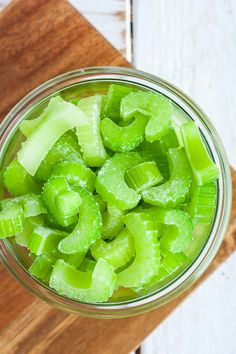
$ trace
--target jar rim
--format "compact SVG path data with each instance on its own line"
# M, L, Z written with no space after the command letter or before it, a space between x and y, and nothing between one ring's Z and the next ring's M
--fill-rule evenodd
M67 87L71 84L85 83L93 81L118 81L140 85L152 90L166 94L178 104L203 130L205 129L211 139L209 142L211 151L220 171L218 205L215 222L212 228L209 236L198 255L182 273L165 286L153 292L138 298L128 300L124 302L104 303L83 303L76 300L72 300L59 295L52 289L31 276L15 256L12 251L8 243L3 240L0 243L0 255L5 265L16 278L26 287L37 296L51 304L63 310L74 313L90 317L96 317L104 318L132 316L163 305L176 297L194 283L206 269L215 256L220 246L227 228L230 216L232 195L231 178L227 157L220 139L214 127L206 115L196 103L184 93L176 87L168 82L154 75L131 68L107 66L97 66L71 71L60 75L47 81L36 88L19 101L7 115L1 125L0 130L0 143L1 155L4 155L3 151L3 147L6 142L10 132L19 124L20 118L23 119L24 113L32 107L44 97L48 97L48 92L52 94L55 93L55 86L60 88Z

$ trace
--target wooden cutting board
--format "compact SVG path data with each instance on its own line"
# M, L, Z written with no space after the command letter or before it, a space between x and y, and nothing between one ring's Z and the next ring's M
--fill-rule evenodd
M32 89L44 81L63 72L84 67L98 65L110 65L131 66L128 62L70 5L64 0L14 0L0 15L0 117L2 118L16 102ZM55 354L80 353L91 354L126 354L138 347L140 343L191 291L236 249L236 172L232 170L234 192L233 208L228 232L220 250L212 265L194 287L177 299L164 307L134 318L114 320L99 320L82 318L67 314L54 309L43 302L35 298L17 283L5 269L0 264L0 354L7 354Z

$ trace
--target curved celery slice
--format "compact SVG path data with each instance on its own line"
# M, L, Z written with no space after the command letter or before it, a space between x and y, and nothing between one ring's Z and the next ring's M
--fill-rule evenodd
M126 170L142 162L142 158L138 153L132 152L128 152L120 154L116 154L105 163L98 173L98 175L95 183L96 191L101 195L103 199L109 203L113 204L119 208L123 210L134 208L138 204L140 197L137 192L132 189L128 187L124 180L124 174Z
M91 259L87 257L85 257L79 268L80 271L85 272L93 272L94 269L96 265L96 261Z
M181 131L184 143L186 153L191 167L193 172L194 177L198 185L202 185L208 183L217 179L219 175L219 172L217 167L210 157L203 140L201 136L200 132L195 122L191 122L181 125Z
M31 252L37 255L47 254L53 252L51 251L55 250L60 240L68 234L64 232L59 230L51 229L51 228L39 225L34 228L32 234L31 234L28 247Z
M106 152L102 140L100 130L100 117L102 101L102 96L97 95L93 96L84 98L79 101L78 106L83 113L85 114L86 118L86 123L77 127L76 131L77 133L78 139L84 159L89 166L102 166L106 159Z
M19 204L13 204L8 206L4 207L4 209L0 211L0 239L13 236L21 232L24 228L25 223L25 219L24 212L22 208Z
M82 202L80 197L77 192L72 191L69 190L62 192L55 197L55 204L58 212L60 216L60 218L67 218L72 217L78 213L79 212L79 208Z
M107 301L112 294L114 290L116 281L116 275L112 266L107 262L104 259L100 258L97 263L95 267L93 272L82 272L76 269L72 266L66 263L62 260L58 260L55 265L52 272L49 283L50 287L54 289L61 295L68 296L66 297L86 302L103 302Z
M79 221L74 229L71 234L70 234L59 243L58 248L62 253L68 254L81 253L86 252L89 248L95 241L101 237L101 232L102 226L101 215L99 207L92 194L86 190L76 185L74 188L81 198L82 202L79 212Z
M19 233L15 235L15 241L18 245L29 248L28 247L31 235L33 231L34 227L41 225L41 227L44 223L44 221L42 217L40 216L33 216L35 217L30 217L26 219L25 225L22 231Z
M148 92L132 92L121 100L121 117L126 120L131 118L137 113L139 113L150 117L148 122L146 126L145 133L147 141L152 142L159 139L167 133L170 128L171 124L171 116L173 111L171 101L165 97L161 95Z
M69 135L64 135L56 142L47 154L43 161L41 163L37 171L36 176L44 181L46 181L51 175L54 168L60 163L66 161L71 161L79 163L84 164L84 162L80 153L79 146L77 142Z
M201 186L194 185L192 189L193 191L192 197L190 201L187 206L187 211L194 221L195 223L199 223L210 224L212 221L214 213L216 209L217 188L214 182L209 183Z
M129 231L125 227L121 232L113 241L108 243L101 239L98 240L91 248L91 252L93 257L97 260L100 258L104 258L108 262L116 269L121 267L127 264L131 258L135 255L135 250L133 238Z
M55 263L55 259L54 259L48 255L41 255L36 257L31 265L28 270L33 276L40 280L48 282L50 278L51 273L53 269L53 264Z
M36 172L41 163L49 151L60 137L68 130L86 123L87 118L83 112L76 106L68 102L64 101L61 97L57 96L52 98L44 112L45 116L43 120L22 145L22 146L17 155L20 163L30 175L35 175Z
M105 99L105 103L103 111L103 115L105 116L105 115L112 118L116 120L120 118L120 103L122 98L130 93L131 93L132 89L129 87L123 85L111 84L109 87L106 98Z
M73 186L73 185L77 184L87 189L92 192L93 192L95 183L96 176L94 172L89 168L88 168L81 163L80 162L68 161L64 161L56 166L53 170L52 175L54 177L61 177L66 178L69 184Z
M127 268L118 274L117 280L117 284L120 286L133 288L137 290L143 288L145 284L149 282L154 276L158 274L160 266L160 250L159 243L157 239L157 232L151 219L148 214L140 213L128 213L124 218L126 226L132 235L134 240L136 255L132 264Z
M107 204L107 209L102 215L103 226L102 231L102 237L105 239L111 239L115 238L117 234L121 231L124 226L123 218L124 214L124 211L111 204Z
M94 197L95 201L98 203L101 213L105 212L107 208L107 204L102 198L99 194L95 194Z
M176 149L169 149L168 152L169 165L171 173L170 179L165 183L159 186L152 187L143 191L142 196L143 200L148 203L153 205L167 207L171 207L183 202L184 202L186 196L189 191L192 181L191 170L186 157L184 151Z
M40 116L34 119L30 120L24 120L20 123L19 128L20 131L27 137L29 137L32 133L39 125L43 120L45 115L46 114L41 114Z
M43 203L40 195L30 194L26 194L16 198L23 207L24 213L26 218L33 217L38 215L47 213L47 211Z
M5 170L3 176L3 181L4 185L8 190L13 195L17 196L29 193L39 193L41 190L41 186L37 183L34 180L26 171L16 158L8 165L8 166Z
M125 179L128 185L129 186L139 192L143 191L143 190L153 186L159 184L163 181L163 178L155 162L149 161L151 162L144 162L131 168L127 170L125 175Z
M152 218L154 225L158 228L159 224L164 224L165 228L160 230L161 237L160 242L161 247L173 253L181 252L185 250L188 243L192 238L193 227L193 223L191 219L187 213L177 209L152 208L148 209L145 209L145 212L149 214Z
M101 130L103 138L104 144L107 147L111 150L117 152L123 152L132 150L142 142L144 138L144 134L147 121L144 116L137 116L131 124L123 127L118 125L108 118L104 118L101 122Z

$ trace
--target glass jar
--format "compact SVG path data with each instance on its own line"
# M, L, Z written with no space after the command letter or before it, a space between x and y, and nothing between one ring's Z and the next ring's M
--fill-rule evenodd
M17 280L35 295L50 304L62 310L87 317L108 318L116 318L136 315L152 309L160 307L181 294L195 282L210 264L219 249L227 228L231 209L231 179L228 161L220 139L214 127L202 110L187 96L177 88L165 81L155 76L133 69L117 67L92 67L63 74L46 82L38 87L21 100L9 113L1 124L0 133L0 159L2 167L5 160L9 159L8 163L16 151L9 149L9 143L14 134L14 140L20 139L16 132L20 123L31 110L38 104L40 109L47 104L48 99L59 91L62 96L72 97L76 86L76 91L80 86L82 91L85 86L93 93L94 82L102 93L104 85L108 82L117 82L137 86L141 89L159 92L170 98L175 104L177 116L181 118L184 114L186 119L193 119L199 127L209 150L220 171L218 183L218 200L214 220L211 228L196 256L186 268L179 274L162 287L153 290L137 298L99 304L83 303L60 296L49 287L31 276L18 251L8 239L0 240L0 256L7 269L14 275Z

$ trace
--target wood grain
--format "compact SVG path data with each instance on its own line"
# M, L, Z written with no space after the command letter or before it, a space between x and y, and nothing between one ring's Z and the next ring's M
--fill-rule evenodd
M119 53L99 34L64 0L15 0L0 16L0 49L1 55L0 64L0 94L2 104L1 116L18 100L30 90L43 81L62 72L83 66L96 65L129 65ZM0 296L0 354L7 354L40 353L57 354L77 353L126 354L138 346L141 341L189 294L190 290L174 301L163 307L147 314L128 319L110 320L99 320L82 318L69 315L54 309L32 296L25 290L0 266L1 291ZM216 258L208 270L195 286L199 283L230 255L236 247L236 199L234 203L229 231ZM234 171L234 196L236 196L236 175ZM11 98L7 97L11 91Z

